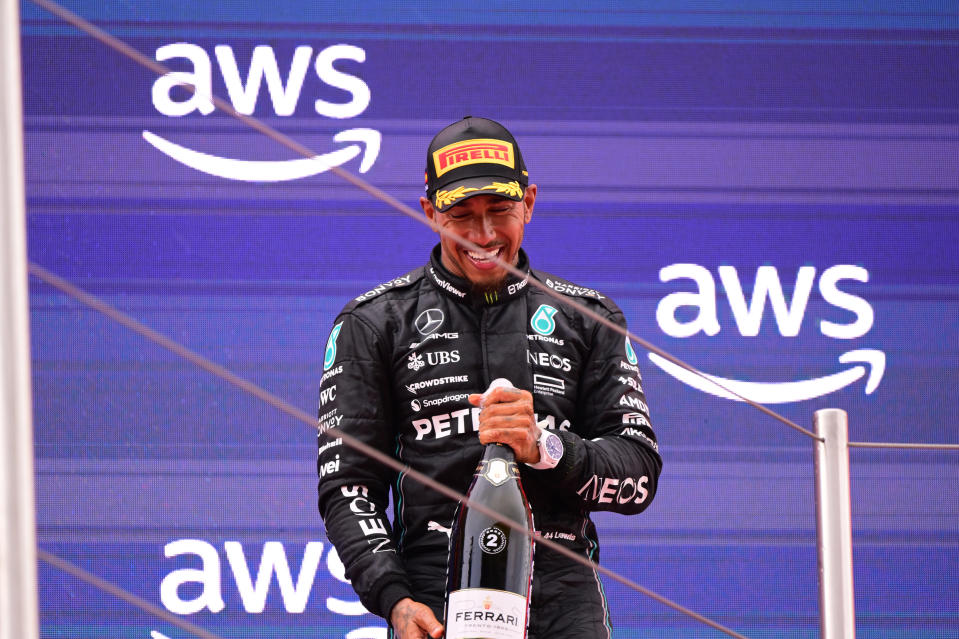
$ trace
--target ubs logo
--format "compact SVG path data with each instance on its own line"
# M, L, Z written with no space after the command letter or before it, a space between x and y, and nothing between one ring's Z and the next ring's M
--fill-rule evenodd
M272 46L261 45L254 48L245 79L241 78L240 69L231 45L214 46L214 56L231 103L236 111L245 115L253 115L264 81L275 115L285 117L293 115L299 102L311 62L317 79L323 84L348 93L351 98L346 102L331 102L316 98L313 107L318 115L334 119L348 119L362 114L370 104L371 93L368 85L360 78L337 70L333 64L344 59L364 63L366 55L362 48L345 44L336 44L321 50L313 59L313 48L305 45L296 47L285 80ZM160 152L193 169L226 179L254 182L274 182L294 180L325 172L362 154L359 173L368 172L378 156L381 140L380 132L367 128L351 128L333 135L333 142L349 144L323 155L279 161L245 160L217 156L180 145L147 130L142 131L143 138ZM193 70L171 72L157 79L152 86L152 103L159 113L169 117L181 117L197 112L205 116L213 112L213 64L207 52L198 45L181 42L158 47L155 59L160 62L177 58L188 60ZM196 92L181 87L178 91L187 94L187 99L174 99L173 90L183 83L195 86Z
M768 299L780 336L798 337L816 277L816 268L810 265L799 268L790 302L786 301L779 273L775 266L761 266L757 270L751 298L747 301L739 274L733 266L719 266L718 273L737 329L744 338L759 335ZM764 404L791 403L831 394L866 376L865 393L870 394L878 388L885 370L885 352L874 349L852 349L837 357L840 364L851 365L836 373L816 378L783 382L762 382L731 379L714 375L707 376L746 398ZM682 279L693 280L697 292L673 292L660 299L656 313L657 324L665 334L678 338L687 338L701 333L711 337L720 333L721 327L718 320L716 282L709 270L697 264L672 264L660 270L660 281L667 282ZM839 284L844 281L869 282L869 273L865 268L853 265L836 265L826 269L819 275L818 288L823 299L827 304L852 314L854 320L844 323L821 319L818 328L824 337L842 340L856 339L867 334L874 323L874 310L867 300L839 289ZM724 391L710 382L651 352L649 359L664 371L688 385L709 394L739 401L738 397ZM684 308L694 311L679 311Z

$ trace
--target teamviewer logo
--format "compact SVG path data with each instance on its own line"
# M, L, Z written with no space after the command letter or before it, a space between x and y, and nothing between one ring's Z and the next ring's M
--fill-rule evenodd
M264 81L275 115L285 117L293 115L300 100L312 61L317 80L351 95L349 102L335 103L317 99L313 106L318 115L335 119L348 119L362 114L370 103L371 91L361 78L336 70L332 64L339 60L365 61L365 50L351 45L339 44L322 49L313 59L313 47L297 46L285 78L272 47L265 45L255 46L244 82L232 48L227 44L214 46L214 56L234 110L245 115L253 115ZM145 129L142 133L144 140L170 158L195 170L225 179L252 182L277 182L295 180L322 173L362 155L358 172L368 172L378 156L382 134L370 128L350 128L333 135L333 142L347 145L323 155L279 161L250 160L222 157L178 144ZM159 113L169 117L183 117L197 112L205 117L216 109L210 99L213 89L213 63L207 52L198 45L181 42L162 46L156 50L156 60L160 62L178 58L188 60L193 70L172 72L157 79L152 88L152 103ZM196 92L186 90L187 99L174 99L173 90L184 83L196 86Z

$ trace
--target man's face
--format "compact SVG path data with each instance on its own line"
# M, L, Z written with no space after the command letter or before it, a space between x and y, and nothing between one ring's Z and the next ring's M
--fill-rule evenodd
M448 232L472 242L486 251L479 253L468 250L441 233L441 253L443 265L452 273L470 281L475 289L490 290L498 288L507 275L506 270L491 260L490 255L495 256L512 265L517 263L519 250L524 236L524 227L531 219L536 193L536 185L530 185L525 189L524 199L518 202L494 195L477 195L466 199L443 212L436 211L430 201L424 197L419 200L426 216Z

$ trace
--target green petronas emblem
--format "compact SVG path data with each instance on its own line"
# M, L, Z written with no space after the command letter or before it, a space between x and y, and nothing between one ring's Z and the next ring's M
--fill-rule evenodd
M557 313L557 309L549 305L543 304L537 310L532 317L530 323L533 330L537 333L544 336L549 336L554 332L556 325L553 316Z
M343 322L340 322L334 326L329 337L326 347L323 366L324 371L328 370L334 363L336 356L336 341L341 329Z
M637 356L630 342L628 336L625 339L625 347L627 360L631 365L636 366L638 362Z

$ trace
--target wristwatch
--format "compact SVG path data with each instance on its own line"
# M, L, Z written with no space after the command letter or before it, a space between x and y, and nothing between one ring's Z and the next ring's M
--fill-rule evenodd
M554 433L544 428L543 423L536 423L540 430L540 435L537 441L538 448L540 455L540 460L534 464L528 464L531 468L538 469L548 469L556 467L564 454L564 445L562 439Z

